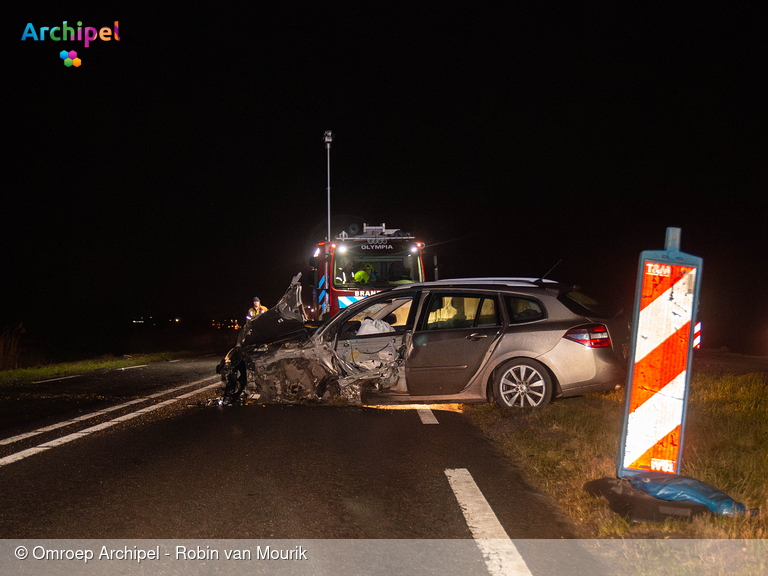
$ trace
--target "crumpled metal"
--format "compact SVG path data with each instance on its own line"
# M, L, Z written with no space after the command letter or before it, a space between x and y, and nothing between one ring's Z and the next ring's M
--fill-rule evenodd
M262 343L258 340L259 319L248 327L247 336L261 343L252 345L243 345L247 340L241 337L237 346L230 351L217 368L225 385L224 404L241 403L245 401L297 403L306 402L323 402L362 405L361 395L364 385L375 389L394 387L400 378L401 356L393 351L375 362L352 363L339 357L328 342L317 336L302 340L286 342L276 346ZM275 308L281 318L293 321L307 321L303 309L299 274L292 281L288 290Z
M341 359L326 342L311 339L299 347L287 345L273 352L250 358L252 365L248 371L246 390L258 394L258 400L266 402L294 402L311 401L342 402L353 405L361 405L362 388L366 384L375 389L382 387L394 386L398 382L401 361L398 359L370 369L366 366L354 365Z

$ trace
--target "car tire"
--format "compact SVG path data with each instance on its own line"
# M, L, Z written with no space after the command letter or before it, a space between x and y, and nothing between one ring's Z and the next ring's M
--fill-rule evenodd
M552 378L546 368L540 363L535 360L525 358L512 360L504 364L498 369L493 384L494 396L498 405L503 409L522 408L534 408L546 406L552 398L553 386Z
M224 399L230 403L234 403L240 400L247 383L247 370L244 362L237 363L227 376L226 380L226 384L224 392Z

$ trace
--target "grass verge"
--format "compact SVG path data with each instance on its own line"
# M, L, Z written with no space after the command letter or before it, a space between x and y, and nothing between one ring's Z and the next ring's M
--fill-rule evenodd
M656 525L642 523L634 524L609 510L606 503L585 492L582 487L589 480L616 476L616 465L623 415L623 391L595 394L557 401L542 409L527 411L504 411L494 405L471 405L464 409L490 438L499 443L503 451L520 466L531 482L556 499L565 512L580 523L586 536L601 538L647 538L768 539L768 514L765 508L768 497L768 382L764 374L743 375L694 376L691 386L681 475L698 479L726 493L749 508L763 508L762 514L752 518L701 516L691 521L675 520Z

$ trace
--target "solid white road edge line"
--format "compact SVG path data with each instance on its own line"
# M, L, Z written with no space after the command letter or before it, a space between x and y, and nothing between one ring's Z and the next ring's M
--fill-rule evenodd
M33 381L32 384L36 384L45 383L61 380L69 379L83 376L78 374L79 375L73 375L54 378L44 380L40 381Z
M490 574L494 576L532 576L524 560L498 520L495 514L467 469L445 469L446 475L466 520L468 526L484 558L486 566Z
M180 386L176 388L159 392L146 397L137 399L92 413L87 414L62 422L19 435L0 440L0 445L10 444L21 440L64 427L105 414L139 403L165 395L174 393L180 390L193 386L205 383L214 378L218 379L218 376L214 376L191 383ZM191 393L196 393L197 389Z
M30 456L83 437L96 432L104 430L119 423L124 422L171 404L181 399L187 398L200 392L219 386L219 382L202 388L197 389L191 392L144 408L117 418L66 436L64 436L33 448L24 450L4 458L0 459L0 466L12 463Z
M417 412L423 424L439 424L434 414L428 406L424 405L421 405L416 407Z

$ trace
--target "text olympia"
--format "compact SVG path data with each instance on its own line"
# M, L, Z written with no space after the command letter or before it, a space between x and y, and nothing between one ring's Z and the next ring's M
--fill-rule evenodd
M113 28L103 27L99 30L93 27L89 27L81 28L82 22L78 20L76 29L67 25L67 21L64 21L62 26L48 27L40 27L38 32L32 23L28 23L21 38L22 41L29 39L36 41L46 41L46 32L49 39L55 41L84 41L84 46L89 48L89 43L97 38L103 41L120 40L119 31L119 22L115 20Z
M623 464L625 468L646 471L657 471L676 474L681 434L689 344L697 269L690 266L659 264L648 262L644 269L637 333L625 450Z

